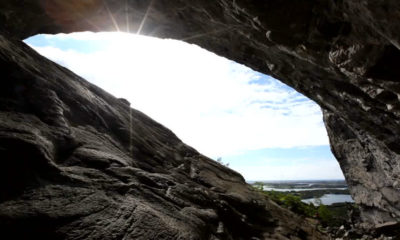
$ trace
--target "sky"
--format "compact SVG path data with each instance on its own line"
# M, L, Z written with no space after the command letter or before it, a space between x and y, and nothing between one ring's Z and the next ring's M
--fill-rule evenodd
M221 158L223 163L242 174L246 180L285 180L344 179L338 164L330 151L328 137L322 121L322 114L318 105L286 85L269 76L262 74L194 45L171 39L161 39L123 33L97 33L83 32L68 34L46 35L37 35L24 41L42 55L64 66L117 97L125 98L130 101L133 108L138 109L170 129L183 141L207 156L214 159Z

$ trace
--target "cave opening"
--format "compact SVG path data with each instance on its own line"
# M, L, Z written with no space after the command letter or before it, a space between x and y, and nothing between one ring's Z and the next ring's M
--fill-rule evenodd
M119 98L127 99L133 108L140 110L173 131L179 138L205 155L217 160L242 174L247 181L270 180L298 180L343 179L343 175L337 162L331 153L319 106L312 101L276 79L214 54L194 45L172 39L161 39L132 34L103 32L99 33L81 32L80 33L49 35L37 35L29 38L24 41L42 55L67 68Z
M264 77L237 85L249 104L242 104L241 111L228 110L219 115L234 115L240 113L236 120L226 118L218 122L214 117L209 122L220 124L209 128L200 124L207 123L204 118L189 117L192 112L200 112L198 106L170 89L173 84L156 65L153 58L151 68L139 67L134 68L129 64L119 64L124 70L110 70L109 65L117 65L120 58L130 63L137 52L126 57L107 58L107 63L93 67L96 71L93 76L101 75L111 81L108 85L128 91L130 95L123 95L100 83L93 82L121 99L111 97L92 85L80 82L74 87L77 76L37 55L19 41L35 34L81 31L126 31L161 37L169 37L193 43L264 73L273 75L318 102L322 109L332 148L346 176L352 194L362 214L360 228L367 230L375 229L379 233L398 224L399 163L398 146L398 74L396 63L398 59L398 27L395 23L397 2L368 4L346 1L323 3L316 1L300 1L295 4L273 1L255 3L247 1L220 1L213 3L205 1L138 1L90 0L52 1L42 0L17 2L3 1L0 16L4 23L1 28L1 65L5 70L1 100L3 109L2 134L18 141L0 148L7 161L22 157L42 156L43 164L66 169L60 172L73 179L77 176L86 178L92 191L102 194L110 189L117 189L110 196L121 196L118 206L125 212L125 199L144 195L146 205L152 209L154 195L136 191L127 192L128 187L98 184L99 176L106 173L108 182L116 178L123 184L130 182L133 187L143 182L158 193L162 189L166 198L175 202L175 206L181 206L182 194L195 195L198 189L214 194L204 198L213 200L212 209L223 218L206 225L214 228L211 233L238 236L249 239L254 235L238 233L248 207L239 208L240 215L220 214L220 199L235 207L246 201L251 210L258 197L237 198L249 193L241 177L222 166L227 163L245 176L248 181L254 178L255 170L263 177L294 178L289 172L301 173L308 177L317 172L325 178L335 168L315 169L315 164L303 164L306 168L300 168L299 161L293 161L291 167L279 168L271 164L262 169L261 164L282 162L293 156L304 156L302 150L315 157L323 154L310 151L311 147L323 146L330 155L328 143L311 145L306 140L288 157L282 159L260 149L275 149L265 141L256 146L239 148L240 143L267 138L281 150L288 154L293 139L307 135L310 131L295 132L302 122L298 119L286 133L271 123L283 123L285 118L276 118L274 122L263 121L262 114L246 118L246 106L253 104L253 109L272 110L278 101L252 101L254 96L266 95ZM55 171L51 176L42 175L41 165L36 169L22 161L4 165L3 188L13 197L24 193L24 201L10 203L0 201L2 211L1 218L13 220L0 227L17 226L13 231L17 232L27 219L40 223L35 216L52 216L53 204L60 206L67 216L87 216L87 212L96 213L98 209L86 210L97 203L90 198L89 204L82 203L81 199L71 199L83 209L71 214L62 201L53 200L58 196L70 200L70 196L85 195L74 184L73 194L69 194L70 187L57 189L59 172ZM182 143L164 128L138 113L147 137L153 141L138 139L144 154L154 154L157 168L147 169L141 165L137 169L146 171L146 179L139 170L136 179L128 180L124 167L142 161L141 155L134 159L126 147L126 141L133 138L126 132L129 104L169 127L185 142L222 163L218 164L184 146L190 160L174 157ZM98 61L101 56L86 58L80 51L98 52L95 44L89 44L77 50L29 42L32 47L53 53L53 60L65 65L74 63L85 69L91 68L83 63ZM221 100L231 102L227 96L228 84L219 89L215 86L202 88L188 81L171 88L183 89L182 85L195 85L193 91L181 90L188 95L202 95L201 99L215 105ZM196 143L193 134L187 134L189 138L157 115L163 112L171 118L180 118L180 125L206 134L206 142L211 143L215 150L211 153ZM139 78L151 85L146 89L140 86L130 88L131 79L120 85L118 80L127 69L137 72L147 68ZM104 132L96 133L106 122L93 122L92 116L102 119L98 112L88 108L81 112L76 102L84 102L108 115L106 119L119 120ZM52 205L50 209L38 208L35 215L29 206L35 206L35 197L44 192ZM189 71L184 80L192 80L201 75L200 83L213 78L212 84L218 85L222 78L205 77L203 67L201 71ZM95 168L73 169L60 163L71 156ZM82 119L64 115L72 124L66 124L62 111L68 108L86 114ZM85 145L79 145L66 129L79 130L78 140L94 137ZM249 164L253 158L258 160L246 173L238 168L236 160ZM296 226L295 231L304 224L292 224L279 214L277 226ZM152 112L136 105L152 103L163 107ZM210 206L189 197L189 207L194 203L199 210ZM153 82L143 77L159 73L164 83ZM173 139L167 150L158 145L166 136ZM165 136L153 135L152 126L159 126ZM133 96L134 90L151 98L145 101ZM93 218L89 225L104 229L102 223ZM70 225L60 232L74 233L78 227ZM190 216L194 209L182 209L182 215ZM169 58L163 59L165 69L173 69L165 63L174 62ZM97 102L87 98L85 93L97 95ZM226 149L234 149L237 156L226 154ZM73 91L87 86L91 86L87 92ZM177 115L169 106L181 106ZM182 216L175 211L168 211L166 215ZM249 90L249 85L260 90L261 94ZM116 147L123 149L123 156L118 156ZM340 170L334 158L329 155L341 176ZM115 147L112 143L114 135L119 135ZM213 170L223 174L210 178ZM23 224L16 225L14 219L22 219ZM159 210L170 206L161 202ZM88 80L92 79L67 66ZM32 82L36 81L40 83L31 90ZM27 187L36 188L30 193L26 192ZM291 116L290 110L279 115ZM254 123L269 127L265 130ZM120 49L131 54L121 44ZM120 168L111 173L109 168ZM49 194L47 187L56 191ZM99 203L104 203L105 198L99 198ZM278 145L284 139L285 147ZM171 95L179 100L170 101ZM104 146L109 147L106 151L101 151ZM15 187L25 191L13 191ZM49 182L32 181L45 179ZM176 51L169 56L178 56ZM108 237L108 228L103 234ZM224 149L221 142L229 146ZM87 224L82 227L90 231Z

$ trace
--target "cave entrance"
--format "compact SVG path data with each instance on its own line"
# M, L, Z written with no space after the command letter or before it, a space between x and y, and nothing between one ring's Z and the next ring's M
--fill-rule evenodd
M172 130L185 142L211 158L219 160L242 174L246 180L288 180L343 179L343 175L337 162L330 152L328 140L319 106L296 91L271 77L254 71L244 66L218 56L197 46L174 40L166 40L123 33L96 33L85 32L81 33L50 35L36 35L24 41L41 54L67 68L118 97L127 99L133 107L143 112Z

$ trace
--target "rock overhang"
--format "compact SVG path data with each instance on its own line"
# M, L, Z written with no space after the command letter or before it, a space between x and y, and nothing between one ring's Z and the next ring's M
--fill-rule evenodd
M336 1L302 0L289 2L276 0L267 1L229 0L209 1L198 0L188 2L176 0L129 1L105 0L72 1L40 0L25 2L1 2L0 18L4 23L0 30L5 34L21 39L40 33L52 33L82 31L125 31L166 38L172 38L196 44L220 55L244 64L258 71L275 77L317 102L323 109L333 152L339 161L353 195L364 211L365 220L373 225L391 221L398 221L400 217L398 202L400 195L398 184L400 176L399 154L400 150L400 134L399 69L396 64L400 58L399 45L400 22L394 20L399 18L400 3L396 0L359 2L348 0Z

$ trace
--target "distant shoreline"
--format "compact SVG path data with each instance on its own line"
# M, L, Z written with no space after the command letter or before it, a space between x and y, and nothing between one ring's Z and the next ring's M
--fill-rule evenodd
M246 180L246 182L314 182L325 181L323 182L330 181L345 181L345 179L301 179L299 180Z
M316 183L330 183L328 182L335 183L343 183L347 184L345 179L321 179L319 180L247 180L245 181L249 184L259 183L270 184L284 183L297 184L307 183L305 184Z
M285 180L263 181L248 181L252 186L265 192L277 193L282 194L291 194L299 197L303 200L310 201L314 201L313 199L317 198L331 204L332 202L353 201L350 195L347 183L344 179L326 180Z

